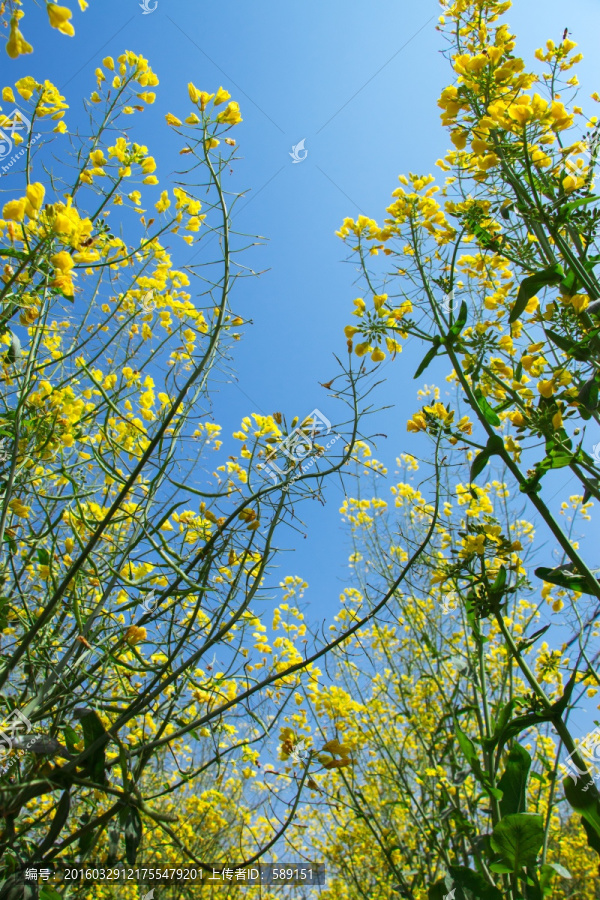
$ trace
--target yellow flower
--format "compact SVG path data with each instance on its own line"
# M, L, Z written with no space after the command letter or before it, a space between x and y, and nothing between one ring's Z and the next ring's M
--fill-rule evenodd
M379 362L385 359L385 352L380 348L375 348L371 354L371 360L374 362Z
M53 266L66 274L73 268L74 264L73 260L70 254L63 250L51 257L51 261Z
M217 121L221 124L235 125L242 121L243 121L240 113L239 104L233 101L227 105L225 110L218 114Z
M153 157L149 156L143 160L141 167L144 174L149 174L153 173L156 169L156 163Z
M421 431L425 431L427 426L424 416L420 413L416 413L407 423L407 431L415 433Z
M133 625L130 625L125 634L125 638L128 643L132 645L137 643L140 641L145 639L147 635L147 632L145 628Z
M72 297L74 292L74 288L71 275L71 270L74 266L74 262L71 256L68 252L63 250L58 253L53 255L50 260L56 271L53 281L51 282L52 286L57 287L66 297Z
M10 58L14 59L21 55L27 54L32 52L33 48L25 39L18 27L18 22L23 14L19 11L13 15L11 19L9 39L6 44L6 51Z
M27 506L21 502L21 500L17 498L13 498L9 503L9 507L14 514L18 517L23 518L28 518L31 507Z
M166 113L165 117L167 124L173 126L181 126L182 122L177 117L170 113Z
M199 217L197 216L191 216L186 227L186 230L195 232L199 230L201 223L206 217L204 215Z
M336 768L341 768L349 766L353 764L351 760L347 758L341 759L330 759L330 761L327 757L319 758L325 769L330 770Z
M198 103L200 97L200 93L191 81L188 85L188 92L190 100L194 103Z
M22 198L18 200L9 201L4 205L2 215L5 220L20 221L21 223L24 219L26 208L26 198Z
M214 96L214 94L209 94L205 91L199 92L199 97L200 107L203 112L207 105Z
M60 32L69 36L73 36L75 32L73 26L70 22L72 15L71 11L66 7L57 5L53 3L47 3L47 10L51 26L59 30Z
M468 133L462 130L455 130L450 133L450 137L452 142L457 149L461 150L465 148L467 140Z
M554 383L550 380L541 380L538 384L538 390L541 395L546 398L550 398L554 392Z
M156 210L160 213L164 212L170 207L171 203L167 191L162 191L159 201L155 205Z
M228 92L221 87L220 87L216 94L214 100L214 106L216 107L229 100L231 96Z
M562 184L563 189L565 193L569 193L577 189L578 185L578 180L570 174L563 179Z
M14 93L10 87L4 87L2 93L2 100L9 102L15 102Z
M27 200L26 209L27 215L31 218L35 217L40 209L44 199L45 189L42 183L33 183L27 186L26 193Z
M17 81L15 84L17 91L24 100L30 100L34 90L42 87L30 76L25 76Z

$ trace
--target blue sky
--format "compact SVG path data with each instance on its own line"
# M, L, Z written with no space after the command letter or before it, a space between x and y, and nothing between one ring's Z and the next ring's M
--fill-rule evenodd
M231 182L236 189L249 188L235 221L238 230L265 236L266 244L247 253L247 264L266 273L240 283L233 297L233 309L254 321L236 350L237 384L222 384L215 398L215 417L229 435L250 411L305 416L317 406L332 422L344 412L320 385L338 373L333 353L345 353L343 326L349 322L353 298L362 294L342 243L334 234L344 217L367 213L380 221L401 171L430 172L449 145L435 105L441 89L453 79L442 53L443 39L434 27L440 11L437 0L408 3L386 0L368 4L350 0L230 2L226 5L176 0L159 0L153 13L144 15L137 0L92 0L86 13L74 12L74 40L49 29L44 8L28 12L22 28L36 48L34 54L9 63L2 55L2 85L28 74L54 81L74 108L66 121L77 123L79 98L95 88L93 72L103 57L131 49L147 57L160 79L156 104L135 119L135 139L148 145L157 161L162 188L182 162L177 153L181 143L163 123L166 111L183 117L190 112L186 83L211 92L222 84L240 104L244 122L234 130L240 153ZM282 558L280 574L300 574L310 583L308 619L334 613L340 591L347 583L347 549L338 510L343 498L339 486L331 485L325 493L327 504L305 507L306 539L288 532L283 541L294 551ZM600 64L596 56L600 14L597 0L572 0L567 9L561 0L517 0L507 20L518 35L517 51L527 59L548 38L559 39L567 26L587 58L580 71L584 97L600 86ZM368 430L388 434L376 453L392 470L400 451L427 456L429 444L406 433L406 420L418 406L416 395L420 382L411 379L423 350L409 346L395 364L381 366L387 380L374 397L376 406L394 405L374 418ZM303 163L293 164L289 151L303 138L308 154ZM430 368L427 381L442 384L443 373ZM11 187L7 176L0 188Z

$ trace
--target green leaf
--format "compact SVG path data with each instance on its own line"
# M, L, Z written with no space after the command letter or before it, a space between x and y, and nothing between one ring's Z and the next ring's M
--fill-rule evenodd
M7 249L0 249L0 256L5 256L14 257L23 260L27 260L27 255L25 252L16 250L16 249L9 248Z
M573 458L573 454L563 450L557 449L552 451L552 453L544 458L537 466L538 471L545 472L553 469L557 469L565 467L569 465Z
M492 585L491 586L490 591L495 594L502 593L506 585L507 577L507 572L506 567L502 565Z
M70 795L69 790L64 790L56 807L56 810L49 828L43 840L37 849L40 855L42 855L50 850L59 837L68 819L70 808Z
M491 871L498 874L512 874L513 870L511 866L501 862L494 862L489 865L490 872Z
M563 567L559 567L551 569L546 567L539 567L534 570L534 574L543 581L566 589L588 594L595 596L595 594L588 585L587 580L584 576L573 573Z
M47 550L43 548L37 548L37 556L38 562L42 565L48 566L50 562L50 558L49 554Z
M537 294L540 289L546 286L554 284L559 284L564 277L564 272L560 263L539 271L524 279L521 283L516 301L510 313L509 319L509 323L512 323L518 319L525 309L530 299Z
M84 857L94 842L95 832L93 828L92 828L80 835L78 842L79 854ZM89 823L92 817L90 813L84 812L79 819L79 825L83 828Z
M546 329L546 332L549 338L562 350L570 356L578 360L584 360L590 356L580 345L568 338L558 333L551 329Z
M471 766L476 765L480 769L478 757L473 743L467 735L462 731L458 725L456 727L456 734L459 745L466 759Z
M572 877L571 873L565 867L560 864L556 863L546 863L541 867L540 871L543 875L547 869L563 878L571 879Z
M135 864L138 849L142 840L143 828L141 818L137 809L129 806L124 828L125 844L125 849L127 862L131 865Z
M511 700L504 705L498 715L494 730L494 734L492 740L492 747L496 744L500 738L504 730L510 721L515 705L514 701Z
M468 315L468 308L466 302L463 300L461 304L457 318L450 327L449 336L454 341L460 334L466 323Z
M433 884L428 885L428 900L444 900L449 891L446 879L442 879Z
M74 729L70 725L66 725L63 729L63 733L65 741L67 748L71 753L75 753L75 745L79 742L79 737Z
M22 353L21 340L11 331L9 331L11 338L11 342L5 357L7 362L14 363L21 359L23 354Z
M500 805L501 815L503 819L512 814L525 812L526 807L526 789L529 770L531 766L531 757L527 750L518 743L514 743L509 752L504 771L498 783L498 787L502 790L503 795Z
M491 456L499 453L504 450L504 443L502 438L498 435L493 435L488 438L487 446L477 454L472 462L470 474L470 482L473 483L478 475L483 471ZM495 415L493 409L491 414Z
M7 627L8 623L8 614L10 610L10 603L8 599L0 596L0 633Z
M497 414L479 389L475 391L475 395L479 408L487 422L493 426L498 426L502 423Z
M455 733L460 747L465 757L478 781L486 790L489 795L497 799L501 799L501 793L499 789L492 787L489 778L482 768L477 752L473 743L467 735L462 730L456 721L455 724Z
M599 387L596 376L594 376L585 383L579 392L577 399L582 403L585 408L591 412L595 411L599 405Z
M583 828L586 834L588 846L600 855L600 836L594 827L587 821L585 817L582 817L581 822Z
M84 751L95 745L94 750L82 761L86 774L97 784L105 784L105 748L108 741L108 735L96 711L92 709L79 708L76 712L80 720L84 736Z
M501 855L508 864L512 865L514 874L519 873L525 866L534 866L539 852L543 844L544 836L543 818L539 814L515 813L504 817L495 827L492 833L491 840L492 848Z
M414 380L423 373L437 354L441 341L439 335L435 335L432 342L432 346L423 359L418 368L414 376Z
M107 858L106 863L108 867L116 865L117 860L117 856L119 848L120 838L120 831L118 822L114 822L107 830L108 844Z
M574 810L582 815L582 823L588 839L589 846L600 854L600 801L596 793L589 790L590 781L581 777L576 783L570 775L563 780L563 785L566 799Z
M456 887L460 888L464 891L468 891L472 897L478 900L504 900L501 891L486 880L483 875L465 866L449 866L449 873Z
M565 205L561 207L561 212L569 214L573 210L590 203L600 199L599 197L593 195L572 202Z
M474 483L477 477L485 468L490 458L490 454L487 448L478 453L474 458L471 465L470 476L470 483Z
M537 630L534 634L527 638L523 640L518 642L517 647L518 650L521 651L526 649L533 645L546 631L550 629L551 625L549 624Z
M553 716L553 711L547 711L543 713L530 713L513 718L507 724L503 732L498 738L498 745L500 749L511 739L514 738L523 731L535 727L543 722L551 721Z
M62 900L61 895L56 892L53 888L47 885L43 885L40 891L39 900Z

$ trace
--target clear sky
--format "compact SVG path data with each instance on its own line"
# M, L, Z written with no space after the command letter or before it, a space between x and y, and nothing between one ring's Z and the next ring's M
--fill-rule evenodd
M213 4L191 0L159 0L153 12L144 15L138 0L91 0L87 12L74 11L76 38L70 39L48 28L44 7L28 12L22 28L35 46L34 55L11 62L2 54L2 86L26 74L53 80L74 108L65 119L70 127L86 121L78 110L79 98L95 89L94 69L104 57L130 49L147 57L160 79L156 103L135 119L135 140L147 144L156 159L161 187L181 164L180 141L163 123L167 111L183 117L191 111L186 83L213 92L222 84L240 104L244 122L235 129L240 158L231 177L235 189L249 188L234 223L239 230L265 236L267 243L249 252L246 263L266 274L240 283L232 299L234 310L254 321L237 349L238 384L224 384L215 398L215 417L228 437L245 414L278 410L303 417L317 407L333 421L344 412L319 382L327 382L338 372L332 353L345 353L344 325L349 323L353 298L362 294L342 243L334 234L344 217L365 213L381 221L401 171L430 172L449 144L435 102L452 74L441 52L444 40L434 28L440 11L437 0L358 2L354 0L261 0ZM280 574L300 574L310 583L308 619L332 614L347 576L347 549L338 511L343 497L334 484L326 492L326 505L315 504L305 509L306 539L288 533L290 553L283 558ZM518 35L517 52L528 60L547 38L559 39L567 26L587 59L580 69L583 99L600 86L599 42L600 4L596 0L516 0L507 20ZM387 433L376 454L393 470L399 452L428 453L427 439L407 435L406 421L418 405L413 375L423 350L409 347L395 363L381 366L387 380L375 396L376 405L394 405L374 419L369 431ZM289 151L304 138L307 155L301 163L293 164ZM430 368L427 380L443 386L443 373ZM10 189L10 175L0 180L0 189ZM240 448L232 439L230 453Z

